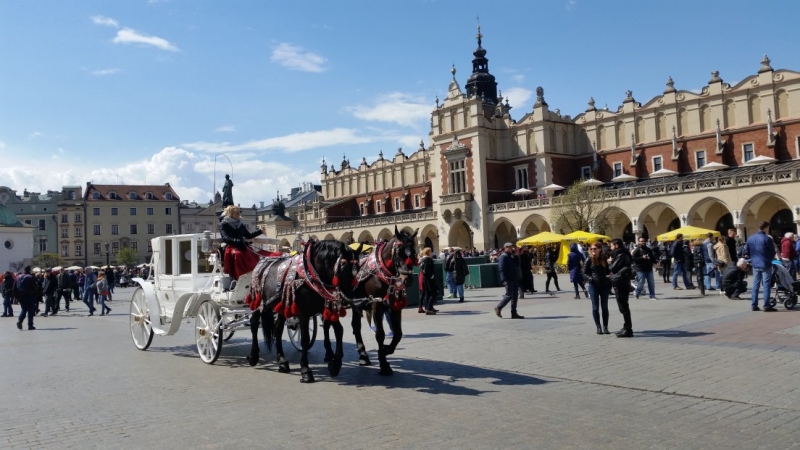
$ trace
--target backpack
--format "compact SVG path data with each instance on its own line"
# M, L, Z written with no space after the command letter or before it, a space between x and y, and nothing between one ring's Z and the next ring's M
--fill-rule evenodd
M23 274L17 277L15 286L17 293L21 296L31 296L36 294L36 290L37 286L35 281L30 274Z

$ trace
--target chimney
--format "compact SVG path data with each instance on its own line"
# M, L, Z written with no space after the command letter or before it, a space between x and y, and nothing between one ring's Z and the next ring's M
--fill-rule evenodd
M259 204L260 202L260 208L264 208L265 204L264 201L260 201Z

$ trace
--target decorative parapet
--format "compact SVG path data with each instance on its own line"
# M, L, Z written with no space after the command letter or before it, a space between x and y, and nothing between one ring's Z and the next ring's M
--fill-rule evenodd
M440 205L463 202L472 201L473 197L471 193L460 193L458 194L451 194L445 195L440 197L440 202L439 200Z
M431 221L437 219L437 211L424 211L420 212L399 214L388 216L376 216L355 220L329 223L321 225L289 228L277 231L277 236L295 236L299 233L306 234L311 234L330 231L343 230L349 230L355 228L363 228L370 227L422 221Z

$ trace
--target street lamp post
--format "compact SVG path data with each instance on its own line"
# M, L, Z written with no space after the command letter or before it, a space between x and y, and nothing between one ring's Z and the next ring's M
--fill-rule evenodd
M107 242L105 242L105 250L107 263L106 266L109 266L110 264L110 255L109 250L110 244Z

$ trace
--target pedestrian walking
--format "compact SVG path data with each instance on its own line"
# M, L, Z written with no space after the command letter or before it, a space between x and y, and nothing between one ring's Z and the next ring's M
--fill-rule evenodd
M655 283L653 269L653 265L655 260L655 256L652 250L647 244L645 238L641 237L638 240L638 245L634 250L632 254L633 270L635 271L637 284L634 295L637 300L644 289L645 282L647 283L649 298L652 300L657 300L655 293Z
M86 267L84 270L84 277L83 294L82 299L89 309L89 316L93 316L95 309L94 304L96 289L97 276L91 267Z
M632 268L631 270L632 262L631 255L621 239L616 238L611 241L610 247L612 251L612 260L609 266L611 274L611 283L615 288L615 295L619 310L623 317L624 322L623 327L615 334L619 338L626 338L633 337L632 326L631 313L629 305L629 296L631 288Z
M514 250L514 244L510 242L504 243L504 250L498 259L500 280L505 289L505 293L502 299L494 309L496 316L502 318L501 310L508 304L511 303L511 319L523 319L525 318L517 313L518 291L518 285L519 281L518 276L519 264L519 260Z
M5 271L3 275L2 286L3 310L2 317L14 317L13 306L14 289L15 279L11 271Z
M101 306L101 316L105 315L111 312L111 308L106 306L106 302L108 298L109 292L109 283L105 276L105 273L101 271L98 275L98 278L96 284L96 293L98 297L98 301Z
M597 330L597 334L610 334L608 327L609 314L608 309L608 300L611 286L609 278L610 272L607 257L603 252L603 247L601 242L595 242L589 248L590 258L584 263L583 274L588 284L588 289L592 307L592 314ZM601 329L600 313L602 310L602 327Z
M684 242L682 234L678 234L675 240L670 247L670 254L673 259L673 270L672 281L673 289L677 290L681 290L677 283L679 274L681 275L683 280L684 286L688 289L694 288L687 273L687 259L685 253L684 247L689 247Z
M420 299L419 313L424 313L428 315L435 315L437 311L433 308L437 290L435 286L434 264L432 257L433 252L431 248L425 247L421 253L422 256L419 262Z
M456 295L459 299L459 302L464 302L464 286L467 274L469 276L469 270L461 250L456 250L452 259L452 269L454 274L453 279L455 287Z
M34 318L36 310L38 306L38 288L35 279L31 274L31 266L25 266L22 273L17 278L14 286L21 311L16 325L19 330L22 330L22 325L27 316L28 330L35 330L34 323Z
M53 315L57 314L57 308L55 304L56 293L58 289L57 277L50 269L46 269L44 278L43 287L45 298L45 310L42 316L47 317L49 313Z
M753 284L751 292L751 307L752 311L760 311L758 304L759 290L763 287L764 311L768 312L777 311L770 304L769 300L771 292L772 262L776 254L774 241L769 234L769 230L770 226L769 222L764 221L760 223L758 232L749 237L746 244L747 252L750 256L750 261L753 271Z
M60 311L60 301L63 296L65 305L65 310L68 314L70 310L69 306L72 289L71 278L70 274L63 267L57 277L58 292L55 301L56 312Z
M671 268L672 264L672 257L670 251L670 246L663 243L659 244L659 250L661 267L663 280L664 283L670 283L670 277L672 273Z
M553 279L556 291L560 291L556 269L557 256L557 252L552 247L548 247L545 254L545 270L547 275L546 284L546 288L545 292L550 292L549 288L551 280Z
M520 290L522 294L526 292L534 293L538 292L534 288L534 279L532 269L532 255L528 246L523 246L518 253L522 277L520 284ZM524 298L521 294L519 298Z
M714 240L713 233L708 232L706 238L702 243L701 249L705 267L704 282L706 290L719 290L721 276L714 261L716 258L716 252L714 248ZM715 287L711 287L711 278L714 277L715 283Z
M447 298L456 298L456 289L454 279L454 269L452 265L455 253L455 251L451 248L451 252L447 253L444 260L445 268L445 282L449 293Z
M588 292L585 286L585 280L581 271L584 263L584 257L577 243L570 244L570 252L567 258L567 268L570 274L570 280L573 284L575 295L575 299L580 299L579 287L582 291L586 298L590 298Z

